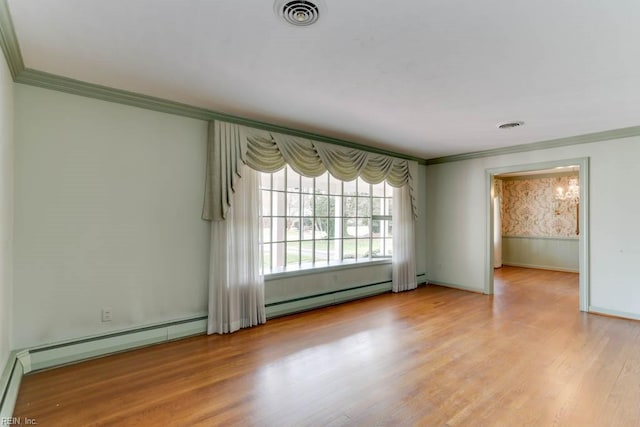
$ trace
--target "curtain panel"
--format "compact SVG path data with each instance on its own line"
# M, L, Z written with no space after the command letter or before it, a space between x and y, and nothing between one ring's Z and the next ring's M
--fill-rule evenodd
M228 211L227 221L214 221L211 225L211 238L209 284L209 302L208 333L230 333L239 329L265 323L264 280L261 269L259 238L261 230L260 225L260 181L258 172L245 165L240 168L243 177L237 183L236 191L233 195L233 204Z
M238 181L242 164L246 164L253 169L262 172L276 172L287 164L298 173L307 177L318 177L326 171L339 180L348 181L361 177L366 183L375 184L385 181L396 189L408 185L411 211L414 219L417 215L413 184L415 162L365 151L262 130L225 122L214 121L209 123L209 135L219 143L209 145L205 200L202 217L206 220L215 221L225 220L231 203L231 196L234 191Z

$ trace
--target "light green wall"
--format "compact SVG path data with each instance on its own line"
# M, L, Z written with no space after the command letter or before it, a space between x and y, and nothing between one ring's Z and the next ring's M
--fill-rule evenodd
M200 220L205 170L206 122L38 88L16 84L16 170L15 277L14 348L30 347L206 314L209 243L209 224ZM268 280L265 291L268 302L279 301L388 280L391 273L389 264L366 268L361 267ZM416 232L424 234L426 206L425 202L426 166L420 166L416 184L419 219ZM424 272L426 259L424 239L417 239L417 272ZM113 308L113 322L103 324L100 319L102 307Z
M206 313L209 240L209 224L200 218L204 185L206 122L17 84L16 89L15 237L14 248L15 268L14 347L22 348L119 330ZM101 323L102 307L112 307L114 321Z
M590 242L590 294L591 306L599 311L630 317L640 317L640 297L637 265L640 258L640 229L637 225L637 217L640 210L640 197L636 197L640 173L637 163L640 156L640 137L625 138L577 145L473 159L427 166L427 181L429 185L426 195L430 208L427 212L427 231L426 235L428 260L427 265L428 277L433 280L462 286L483 292L486 262L488 196L485 189L486 170L536 163L588 157L590 166L589 198Z
M12 267L13 237L13 158L14 154L13 115L14 104L13 83L4 56L0 54L0 105L0 233L0 370L1 372L9 354L11 347L12 286L13 282Z
M502 236L502 264L507 265L531 268L535 268L571 272L579 272L579 238L553 237L526 237Z

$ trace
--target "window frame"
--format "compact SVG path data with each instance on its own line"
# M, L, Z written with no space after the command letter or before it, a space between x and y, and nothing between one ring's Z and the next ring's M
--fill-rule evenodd
M299 175L288 165L281 170L271 173L261 173L261 185L260 194L263 199L268 194L269 201L261 200L260 204L262 225L260 234L261 256L261 263L265 276L273 277L294 272L329 269L342 266L351 266L369 263L390 263L393 255L385 255L392 251L392 214L393 188L384 181L378 184L369 184L359 177L351 181L339 180L327 173L315 178L309 178ZM327 197L326 216L318 214L318 197ZM373 221L380 221L380 227L389 227L379 236L373 236ZM353 240L355 246L353 257L345 256L345 242ZM347 197L353 197L355 201L354 216L347 216ZM297 197L297 215L290 215L289 197ZM290 221L297 222L297 238L289 239ZM360 220L366 220L368 231L366 236L359 236ZM355 220L355 233L346 237L348 220ZM380 239L382 255L373 255L374 240ZM359 211L361 200L366 200L367 216L361 216ZM381 199L380 212L374 214L374 199ZM292 258L297 261L289 263L290 251L297 243L297 253ZM345 194L345 184L354 187L352 192ZM326 185L321 183L322 190L318 189L318 179L326 179ZM268 220L268 239L265 238L265 220ZM326 221L326 231L319 228L318 224ZM305 238L309 221L311 237ZM339 259L332 258L333 251L339 251ZM374 185L382 185L382 192L374 190ZM319 242L326 243L326 248L318 249ZM311 184L310 188L302 186L305 181ZM362 185L367 185L366 192L360 191ZM281 179L283 185L276 185L276 179ZM334 184L339 184L339 190L332 190ZM303 256L303 245L305 253L310 251L310 256ZM366 250L361 248L361 242L365 242ZM360 250L365 250L366 257L361 255ZM318 237L319 232L325 233L324 237ZM262 215L268 206L268 215ZM295 179L291 179L290 173L295 174ZM330 232L332 221L334 233ZM284 265L275 265L279 260ZM310 214L305 213L310 207ZM264 187L267 180L268 188ZM336 209L339 201L340 208Z

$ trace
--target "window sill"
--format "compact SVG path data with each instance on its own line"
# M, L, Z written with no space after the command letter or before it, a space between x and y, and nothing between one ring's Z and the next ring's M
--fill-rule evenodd
M316 266L310 264L297 267L289 267L285 270L276 272L269 273L264 275L265 281L275 280L283 278L316 274L337 270L364 267L375 265L391 264L392 260L391 258L380 258L378 259L349 260L327 265Z

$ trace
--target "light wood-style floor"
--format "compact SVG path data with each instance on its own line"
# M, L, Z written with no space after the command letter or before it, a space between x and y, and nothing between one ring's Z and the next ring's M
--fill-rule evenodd
M506 267L496 271L495 297L429 285L410 293L390 294L270 321L266 325L225 336L198 337L138 350L26 376L23 380L14 416L35 418L39 426L191 426L196 425L321 426L357 425L485 426L623 426L640 424L640 322L579 313L577 274Z

